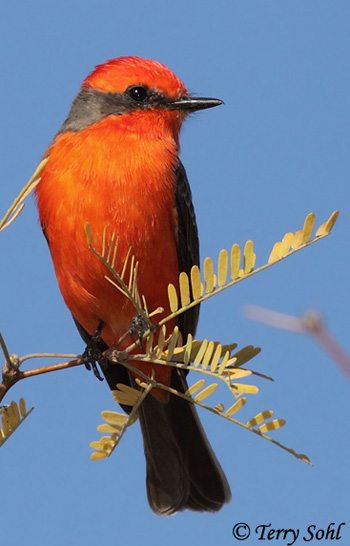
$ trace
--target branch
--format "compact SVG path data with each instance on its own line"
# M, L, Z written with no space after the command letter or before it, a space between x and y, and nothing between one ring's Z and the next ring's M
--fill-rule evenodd
M244 406L246 400L241 394L257 394L258 388L253 385L243 385L232 381L253 373L239 368L260 352L259 348L248 346L234 354L230 354L236 344L225 346L213 341L196 341L189 335L185 346L178 347L180 336L176 326L169 338L165 339L165 323L185 312L192 307L230 287L244 279L267 268L299 250L317 241L329 234L338 216L337 210L327 221L319 227L313 240L311 235L316 217L312 213L306 217L303 228L295 233L289 233L274 246L266 265L254 270L256 258L252 241L247 241L243 251L243 266L240 268L241 252L239 245L233 245L230 254L224 249L219 254L217 274L214 274L214 265L209 257L204 262L204 284L201 280L201 274L197 266L192 267L190 277L182 271L179 277L179 292L171 283L168 288L169 305L171 313L157 324L152 324L144 297L142 307L137 285L138 264L129 249L120 274L114 270L118 246L118 240L113 233L107 250L106 245L106 230L103 234L102 253L93 248L89 223L84 226L90 250L102 261L113 278L105 277L111 283L129 299L149 327L143 338L146 342L146 354L130 354L141 347L139 341L131 344L123 351L118 351L118 343L104 353L110 364L123 365L131 372L142 391L121 384L114 395L118 402L134 407L129 417L118 414L117 421L124 423L109 425L114 427L111 438L102 438L96 459L110 455L127 428L134 422L140 404L153 388L161 389L210 411L270 441L308 463L309 459L305 455L299 454L267 436L265 432L279 428L285 424L284 419L277 419L261 424L274 413L269 410L260 413L244 424L231 416ZM212 408L201 402L217 389L217 383L204 386L205 380L199 381L184 394L156 381L130 363L134 360L192 370L223 380L237 400L225 413L221 403ZM0 343L5 356L5 364L3 370L3 380L0 386L0 401L14 384L25 378L82 365L84 359L78 356L73 360L22 372L19 368L23 361L34 357L59 355L35 354L20 358L15 355L10 356L2 337ZM0 227L6 227L20 211L18 207L32 186L20 195ZM157 329L158 345L153 347L153 334ZM129 266L129 282L123 279ZM199 390L195 397L190 395ZM228 273L231 278L227 283Z
M245 315L251 319L281 329L301 334L308 335L314 339L331 357L335 361L350 381L350 357L339 343L333 337L327 329L320 315L314 312L307 312L301 317L297 317L274 311L256 306L247 306L245 310Z
M101 432L113 432L110 437L103 436L99 441L90 443L90 447L98 451L91 455L92 460L98 460L111 455L129 426L134 423L136 413L143 400L148 394L152 388L160 389L209 411L261 437L293 455L307 464L311 464L310 459L304 454L299 454L294 450L285 446L267 435L267 431L275 430L285 425L285 420L281 419L275 419L264 424L262 424L266 419L272 417L273 412L269 410L261 412L251 419L246 424L232 417L232 415L241 409L245 404L245 399L241 398L224 413L224 409L222 404L212 407L201 402L216 390L215 385L212 384L204 389L193 398L189 395L194 391L193 386L189 389L187 393L182 393L168 386L158 382L153 377L149 377L127 362L123 361L118 363L125 365L134 375L141 377L144 381L136 378L136 382L143 390L142 394L138 390L128 387L126 396L124 390L120 391L113 391L114 398L119 403L127 405L133 405L133 410L128 418L125 414L110 412L102 412L109 416L104 419L109 423L117 423L110 425L100 425L97 429ZM126 386L120 385L116 386L121 388ZM253 428L259 424L259 428Z
M61 370L68 369L84 364L82 357L78 355L53 353L38 353L27 355L20 357L17 355L10 355L2 335L0 334L0 345L5 357L5 362L2 371L2 381L0 384L0 403L11 388L18 382L23 379ZM75 358L72 360L29 370L21 371L20 368L21 364L25 361L34 358Z

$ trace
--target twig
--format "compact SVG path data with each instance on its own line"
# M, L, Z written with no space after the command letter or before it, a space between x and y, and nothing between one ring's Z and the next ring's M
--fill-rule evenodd
M71 368L85 364L82 358L75 359L70 361L64 362L24 371L20 371L19 367L23 360L16 355L10 355L10 363L6 360L5 364L2 371L2 382L0 385L0 402L1 402L9 390L19 381L23 379L57 371ZM36 355L40 357L44 355Z
M297 317L277 312L256 306L247 306L244 312L245 316L251 319L273 327L289 331L296 333L308 335L318 342L321 347L325 350L338 365L350 381L350 357L340 345L327 330L321 316L317 313L309 311L305 313L302 317Z

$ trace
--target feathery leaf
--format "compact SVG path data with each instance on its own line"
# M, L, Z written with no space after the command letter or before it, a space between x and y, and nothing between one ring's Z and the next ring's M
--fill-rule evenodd
M226 416L231 416L238 412L239 410L243 408L247 401L247 399L246 397L242 397L238 400L229 408L227 410L225 413Z
M213 341L209 341L208 345L205 352L202 362L202 369L206 370L208 366L212 356L215 346L214 342Z
M179 276L179 281L180 293L181 303L182 307L186 307L189 304L191 300L190 295L190 287L188 275L184 272L181 272Z
M260 426L258 429L260 433L264 434L273 430L276 430L282 427L287 423L284 419L275 419L273 420L268 422Z
M179 327L175 326L170 338L166 359L168 362L172 359L174 351L178 341L179 333Z
M4 406L0 408L1 421L0 434L0 448L13 433L23 422L33 410L35 408L31 408L27 413L25 402L22 397L19 402L19 408L16 402L12 401L9 406Z
M238 383L234 383L231 385L234 390L234 394L240 394L238 395L245 394L258 394L259 390L257 386L251 385Z
M247 422L247 426L253 427L256 426L260 424L267 419L273 416L273 411L269 410L264 410L266 411L261 412Z
M231 250L231 280L233 281L237 279L239 276L241 255L240 246L236 243L232 245Z
M222 249L219 254L218 261L218 286L221 287L225 285L227 277L228 267L228 254L227 250L223 249Z
M215 349L214 354L211 360L210 365L211 372L215 372L219 364L219 359L221 358L222 352L222 347L220 343L218 343Z
M214 392L217 390L218 386L218 384L216 383L212 383L206 387L195 396L194 400L196 401L200 401L208 397Z
M202 387L205 383L205 379L201 379L199 380L187 389L186 394L186 395L190 396L202 388Z
M214 269L213 262L211 258L207 257L204 261L203 267L205 286L205 291L206 293L210 293L215 289L216 283L216 278L214 273Z
M170 309L172 313L177 311L178 309L178 297L176 289L174 285L170 283L168 286L168 297L169 301Z
M252 241L248 240L245 245L244 249L243 260L243 269L245 274L247 274L251 272L254 268L256 259L256 255L254 252L254 246Z
M115 401L123 405L134 406L137 401L141 395L141 392L133 388L123 384L117 384L117 390L113 390L112 393Z
M195 300L197 300L201 298L203 294L203 286L201 282L200 271L198 266L194 265L191 269L191 282L193 298Z
M311 237L315 222L315 217L314 213L309 213L306 218L304 224L302 231L302 243L308 243L311 238Z

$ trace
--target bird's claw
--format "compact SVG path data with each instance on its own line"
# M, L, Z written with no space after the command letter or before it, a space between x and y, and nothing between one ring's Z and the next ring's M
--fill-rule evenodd
M131 325L129 330L131 339L132 339L133 343L135 343L136 342L135 337L135 333L137 333L137 339L140 345L141 350L143 350L143 336L148 329L149 331L149 326L142 316L139 314L134 317L133 317Z
M84 364L87 370L92 370L95 376L98 380L103 381L103 378L100 373L97 367L97 363L98 363L102 366L102 359L104 358L101 352L98 353L100 354L96 354L96 351L90 347L87 347L84 351L82 356Z
M91 338L82 355L83 362L87 370L92 370L95 376L98 380L103 381L103 378L100 373L97 367L97 362L102 369L106 369L108 365L108 361L101 351L98 347L98 343L101 338L101 332L103 328L104 324L101 322L95 332Z

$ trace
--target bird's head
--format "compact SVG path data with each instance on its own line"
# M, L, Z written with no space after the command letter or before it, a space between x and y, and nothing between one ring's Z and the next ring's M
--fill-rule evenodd
M60 132L73 131L80 131L110 115L136 114L140 123L148 118L150 113L156 114L172 126L175 133L179 131L182 122L187 114L199 110L213 107L223 103L219 99L196 97L189 95L182 81L167 67L155 61L136 57L121 57L97 66L94 70L84 81L80 91L73 103L71 111Z

